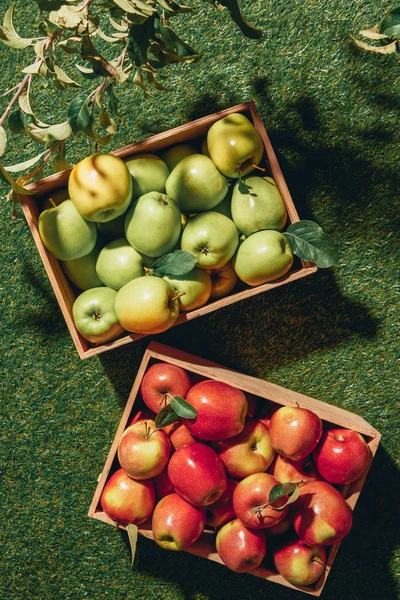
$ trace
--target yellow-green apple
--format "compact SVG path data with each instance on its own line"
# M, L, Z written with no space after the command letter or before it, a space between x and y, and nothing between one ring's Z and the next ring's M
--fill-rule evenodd
M172 445L175 450L185 445L195 443L199 441L193 436L188 429L185 424L179 421L175 421L175 422L168 426L164 428L170 439Z
M150 192L165 192L165 184L169 174L169 170L167 164L159 157L153 154L139 154L126 161L126 166L131 174L133 181L133 198L137 198Z
M247 527L255 529L264 529L275 525L284 519L287 515L288 509L285 505L289 499L287 495L280 497L273 502L269 504L269 495L273 487L280 483L271 474L263 472L258 472L240 480L233 493L233 507L236 515Z
M282 577L294 585L305 586L309 585L318 580L324 571L326 562L326 551L324 547L317 545L309 546L297 539L292 539L283 543L274 551L273 558L276 569Z
M175 551L181 551L192 545L200 536L205 526L205 512L204 508L192 505L186 501L178 494L174 493L165 496L159 500L154 509L152 519L152 529L154 540L159 546L165 549Z
M227 194L228 188L228 183L226 178L220 173L211 159L203 154L193 154L182 159L171 172L166 182L166 193L177 201L182 212L186 214L202 212L211 210L221 202Z
M182 143L170 147L162 154L162 158L167 165L170 172L174 169L177 164L184 158L191 155L198 153L197 149L189 144Z
M249 572L254 570L260 565L266 554L266 540L264 531L248 529L239 519L234 519L223 525L219 530L216 537L216 549L219 556L225 565L232 571L240 573Z
M149 519L155 506L155 488L152 480L140 481L133 479L126 474L124 470L120 468L109 478L103 489L100 499L100 504L104 512L113 520L127 524L140 524Z
M164 361L160 361L153 364L147 369L141 381L140 390L142 398L149 409L155 413L157 413L169 403L174 396L179 396L185 399L188 392L192 385L190 377L187 371L181 367Z
M180 210L175 200L165 194L157 192L150 192L132 201L131 205L126 213L125 226L125 235L129 243L138 251L150 257L159 257L164 254L170 252L176 245L181 234L182 227Z
M123 214L116 217L109 221L97 223L97 227L102 237L104 237L106 241L111 241L125 236L125 218L126 216L124 212Z
M206 304L210 297L212 289L210 275L206 270L195 267L184 275L165 276L164 278L172 285L179 297L179 308L180 312L185 312L196 309Z
M312 459L311 455L308 455L303 459L296 461L287 458L277 453L271 465L268 470L280 483L291 482L297 482L301 481L308 482L322 479Z
M193 419L183 419L182 421L187 427L192 435L202 440L223 440L236 435L243 430L248 406L246 397L242 391L226 383L210 379L201 381L193 385L187 394L186 401L197 410L197 416Z
M214 212L218 212L225 215L226 216L232 220L231 204L233 188L231 185L229 185L227 194L225 196L223 200L216 206L213 209Z
M117 293L115 304L115 312L120 323L126 330L143 334L154 334L163 332L173 326L179 314L179 306L175 290L166 280L153 276L145 276L134 279L123 286Z
M208 525L215 528L219 528L227 522L236 518L233 508L233 499L232 501L233 492L238 483L235 479L228 477L227 480L227 488L220 498L210 505L206 507L206 521Z
M266 471L273 459L275 454L271 444L268 428L258 420L254 418L246 418L243 430L239 433L228 439L221 439L216 443L215 448L224 464L227 473L233 477L240 478L244 478L254 473Z
M97 232L96 225L86 220L79 214L71 200L66 200L58 206L45 210L39 215L38 224L38 228L41 239L46 248L58 259L65 261L73 260L89 254L94 248L97 240Z
M114 307L117 292L104 286L91 288L82 292L75 300L72 307L72 313L75 325L80 334L87 340L94 344L105 343L114 339L123 333L124 329L120 323L116 314Z
M227 486L227 477L221 460L215 451L209 446L203 443L198 443L181 446L172 455L168 464L168 476L177 493L188 502L196 506L206 506L216 501L223 493Z
M238 277L232 265L232 261L228 261L225 265L217 269L210 269L209 272L211 279L211 293L210 298L215 300L226 296L232 292L235 287L238 280Z
M338 490L327 482L322 480L307 483L299 487L299 498L293 503L291 511L294 529L297 535L302 541L310 546L317 545L332 545L344 538L350 531L352 524L352 511Z
M167 434L160 429L157 429L154 421L150 419L136 422L125 429L118 443L118 458L120 465L130 477L140 480L152 478L161 473L166 466L170 457L171 449L171 445Z
M99 154L87 157L76 164L71 171L68 182L68 189L70 198L81 216L90 221L101 222L112 220L126 211L131 201L132 195L132 178L123 160L113 154Z
M281 230L285 225L287 218L287 211L283 200L275 181L270 177L252 176L248 176L241 182L236 182L233 191L231 204L232 218L240 232L248 236L257 231L266 229ZM244 183L246 191L242 191Z
M190 218L183 231L181 241L181 249L189 252L196 257L198 267L208 269L214 269L222 267L231 259L235 252L239 242L238 231L233 221L224 215L212 211L208 211L196 215Z
M316 413L308 409L298 406L282 406L274 412L270 420L269 426L269 430L272 446L276 452L287 458L296 461L300 461L312 452L320 440L323 432L323 428L322 421Z
M67 261L60 261L63 270L68 279L82 291L95 287L101 287L103 284L98 277L96 271L96 264L99 253L105 243L98 237L95 246L91 252L79 258Z
M254 233L247 237L239 246L236 254L233 259L233 266L239 278L244 282L250 286L256 286L279 279L287 273L293 264L294 257L288 241L281 232L273 230L263 230Z
M249 174L261 161L263 156L264 150L262 139L251 121L243 113L232 113L215 122L208 131L207 136L207 146L210 157L217 167L226 177L235 178Z
M355 431L344 428L335 428L324 432L318 445L313 452L313 458L319 472L323 479L333 484L343 485L355 481L361 477L366 470L371 458L369 447L363 436Z
M96 264L96 274L103 284L115 290L119 290L124 285L135 278L145 276L146 272L144 267L143 256L129 244L125 237L108 242L100 251Z
M156 495L159 499L167 495L175 492L175 491L169 479L168 474L167 465L160 473L151 480L143 480L146 481L153 481L155 489Z

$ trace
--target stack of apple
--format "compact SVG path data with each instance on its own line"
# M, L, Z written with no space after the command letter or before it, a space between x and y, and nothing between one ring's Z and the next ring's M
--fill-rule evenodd
M260 165L264 152L262 139L249 119L243 113L232 113L211 125L201 147L188 144L180 144L167 148L161 155L141 154L125 161L109 153L89 156L78 163L71 171L68 182L68 197L59 204L41 211L38 224L40 236L45 246L61 263L66 276L81 290L73 306L74 322L81 335L92 343L103 343L118 337L124 330L141 334L157 334L172 326L180 313L199 308L208 302L230 294L239 280L252 287L281 278L293 265L293 253L282 231L287 221L286 206L274 181ZM164 259L173 256L172 262Z
M333 427L307 408L298 406L282 406L248 395L230 384L212 379L193 380L193 375L177 365L159 360L148 368L141 382L140 392L145 406L126 427L118 443L118 467L105 484L100 499L102 510L112 519L123 524L141 524L150 519L154 540L160 547L176 551L187 549L198 540L204 530L214 530L216 551L224 564L235 573L255 570L265 560L269 560L286 580L295 585L309 585L319 579L325 568L328 547L340 541L352 528L352 512L341 493L341 486L357 480L368 467L371 452L363 436L352 430ZM196 416L176 418L172 407L177 399L191 409Z

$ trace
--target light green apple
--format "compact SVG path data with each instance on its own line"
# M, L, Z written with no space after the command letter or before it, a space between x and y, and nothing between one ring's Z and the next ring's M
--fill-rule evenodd
M210 298L214 300L224 297L230 294L235 287L238 280L238 277L233 267L232 260L229 261L223 266L217 269L213 269L209 271L212 286Z
M144 334L155 334L163 332L172 327L179 315L179 303L174 289L169 282L162 278L148 275L134 279L118 290L115 302L115 309L117 317L122 326L129 331Z
M249 176L244 178L242 182L237 182L234 187L231 201L232 218L240 232L248 236L253 233L265 229L272 229L280 231L285 225L287 218L287 212L284 202L277 186L273 178L269 177L253 176ZM245 191L241 191L244 183Z
M96 273L102 283L107 286L115 290L119 290L124 285L133 279L146 275L143 262L143 256L128 243L127 239L124 237L112 241L106 244L99 253L96 265Z
M68 180L68 189L70 198L78 211L85 219L96 222L105 222L113 219L122 214L127 210L132 198L132 178L128 169L122 159L112 154L99 154L90 156L82 160L73 167Z
M229 185L227 194L226 195L222 201L215 207L213 209L214 212L218 212L226 216L232 220L232 216L231 205L233 189L231 185Z
M117 318L114 307L117 292L111 288L105 287L95 287L87 290L81 293L76 299L72 308L73 317L75 325L80 334L87 340L95 344L104 343L112 340L122 334L124 330Z
M138 251L150 257L159 257L169 252L174 248L178 241L182 230L181 213L177 202L172 198L164 194L157 192L150 192L133 201L127 213L125 223L125 235L129 243Z
M125 236L125 219L126 215L125 213L109 221L105 222L97 223L98 230L101 234L107 241L111 241Z
M183 294L178 299L180 312L185 312L196 309L204 305L209 300L211 292L211 280L208 271L195 267L191 271L184 275L180 276L166 276L164 277L173 287L177 295Z
M261 161L263 156L264 150L262 139L251 121L243 113L231 113L212 124L207 134L207 146L210 157L217 167L226 177L235 178L249 174Z
M278 279L286 274L292 266L294 258L289 243L286 238L281 232L274 230L262 230L252 234L241 243L233 260L233 266L239 278L247 284L251 286L257 286Z
M126 161L126 165L131 173L133 180L133 198L137 198L147 193L154 191L165 193L165 183L169 174L169 169L166 163L159 157L153 154L139 154Z
M188 214L193 213L197 213L211 210L223 200L228 190L228 183L225 177L219 172L211 159L203 154L193 154L181 160L169 175L166 184L166 193L177 201L182 212Z
M45 246L57 259L67 261L76 259L90 253L93 249L95 245L97 237L97 231L95 223L90 222L83 218L76 209L71 200L65 200L58 206L44 210L39 216L38 223L39 234Z
M177 164L184 158L198 152L194 147L189 144L182 143L170 147L162 154L162 158L168 166L170 172L174 169Z
M98 256L105 242L98 237L95 246L92 251L88 254L76 259L68 261L60 261L63 270L69 280L81 290L86 290L95 287L101 287L103 284L98 277L96 271L96 264Z
M207 269L215 269L221 267L231 259L237 249L239 236L238 231L233 221L224 215L213 211L208 211L196 215L190 218L183 231L181 241L181 249L190 252L196 257L197 261L196 266Z

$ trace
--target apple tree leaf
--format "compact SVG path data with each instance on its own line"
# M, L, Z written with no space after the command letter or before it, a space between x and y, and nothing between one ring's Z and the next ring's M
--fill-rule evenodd
M131 552L131 567L133 567L134 562L136 554L138 535L138 529L137 525L133 524L128 524L126 529L127 529L128 536Z
M0 128L0 156L4 153L7 143L7 135L5 130L1 125Z
M303 220L298 222L291 224L284 233L291 246L292 252L302 259L315 263L320 268L327 268L338 264L339 257L337 245L322 229L317 223L307 220Z
M68 114L68 122L74 134L80 131L84 131L89 124L90 118L89 107L88 109L89 98L82 94L78 94L72 101L69 107Z
M245 181L239 175L238 184L238 191L242 194L246 195L251 193L252 188L253 187L245 183ZM251 194L255 196L257 195L255 194Z
M400 40L400 7L397 7L388 13L384 18L380 25L380 32L390 38Z
M193 419L197 416L197 410L185 400L179 396L174 396L170 404L173 409L179 417Z
M164 277L165 275L172 276L179 276L184 275L193 269L196 263L196 258L189 252L181 250L177 250L161 257L154 262L151 269L152 274L159 277Z
M155 419L156 429L160 429L178 420L179 416L171 405L171 402L161 409L157 415L156 415Z
M238 2L237 0L218 0L218 4L223 6L227 8L230 14L232 19L237 25L241 31L243 35L249 38L254 39L259 39L262 35L262 30L258 29L251 25L246 21L241 13Z
M11 186L12 190L17 194L30 195L35 194L35 191L26 189L22 186L17 183L7 172L0 161L0 179Z
M300 486L303 481L298 482L293 483L289 482L273 486L269 494L268 505L273 504L277 500L282 497L289 496L287 502L283 505L279 507L274 507L274 509L280 511L290 504L296 501L299 495L299 490Z

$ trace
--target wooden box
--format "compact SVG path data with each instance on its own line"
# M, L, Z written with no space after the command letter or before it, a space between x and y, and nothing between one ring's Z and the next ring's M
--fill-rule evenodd
M38 230L38 219L43 201L56 192L67 186L70 170L65 170L27 186L35 194L20 196L22 208L67 325L80 357L83 359L129 343L144 336L128 332L110 343L94 345L85 340L76 329L72 315L72 305L79 292L66 278L59 262L45 247L41 240ZM191 142L199 145L212 123L232 112L241 112L250 118L261 137L265 147L264 157L261 165L266 168L266 173L274 178L286 205L289 224L299 221L299 217L283 176L267 133L254 103L250 102L235 106L185 124L176 128L153 136L140 142L132 144L112 152L126 161L137 153L157 153L172 145L185 142ZM241 285L229 295L221 299L210 301L203 307L179 315L175 326L228 305L309 275L318 269L314 265L296 258L295 262L291 270L279 280L256 287Z
M109 518L101 509L100 498L105 484L114 471L118 469L117 448L122 433L144 406L139 393L141 381L146 370L155 362L164 361L184 368L195 381L202 379L215 379L232 385L242 390L248 398L257 399L257 402L269 401L278 405L295 406L299 405L315 412L323 421L325 425L331 424L335 426L355 430L364 436L370 449L370 462L364 474L356 481L339 488L349 506L354 510L370 466L375 455L380 441L380 433L370 425L360 416L272 383L243 374L207 360L153 341L148 346L140 366L114 440L101 474L98 479L98 484L91 503L88 516L125 530L125 527ZM322 591L340 544L340 542L326 549L328 555L325 571L318 581L308 586L293 586L270 567L262 565L250 573L256 576L318 597ZM205 530L200 539L186 551L216 562L222 563L215 549L215 531ZM139 534L153 540L150 520L139 527Z

